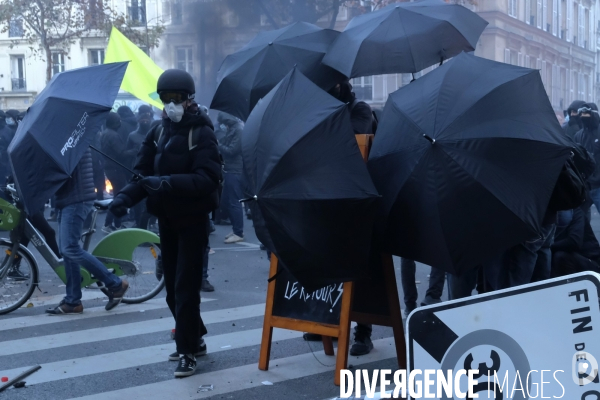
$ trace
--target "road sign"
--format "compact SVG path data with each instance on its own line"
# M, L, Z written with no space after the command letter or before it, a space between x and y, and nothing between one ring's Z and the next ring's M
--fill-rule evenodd
M600 275L593 273L581 273L564 277L417 309L409 316L407 346L410 370L452 370L454 377L459 370L479 369L476 391L480 399L492 398L499 399L560 398L572 400L600 400L600 384L598 376L598 361L600 357L600 308L599 303ZM460 385L462 391L466 392L467 380L463 375ZM453 399L443 394L435 399Z

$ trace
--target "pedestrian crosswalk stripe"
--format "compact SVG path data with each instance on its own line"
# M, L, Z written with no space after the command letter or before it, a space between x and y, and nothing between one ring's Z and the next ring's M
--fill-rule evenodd
M48 306L56 306L65 297L64 293L58 295L44 296L45 295L37 296L35 291L33 295L21 308L25 308L31 303L33 307ZM82 289L82 301L94 300L99 299L103 299L107 298L100 290L92 289ZM43 283L39 285L43 286Z
M196 399L210 397L262 386L261 382L266 381L276 383L300 378L334 370L335 357L327 357L331 364L327 366L319 363L310 352L305 354L272 360L268 371L260 371L256 363L205 373L199 372L189 378L164 381L80 397L71 400L120 400L124 398L155 399L175 399L192 398ZM351 362L354 366L388 359L395 357L394 342L392 337L373 341L375 348L369 354L359 357L351 357ZM209 392L198 392L198 387L204 384L213 384L214 390ZM200 361L198 370L201 371L202 365ZM333 386L333 373L331 378Z
M122 304L114 310L107 312L104 306L89 308L85 308L84 313L75 317L72 315L58 315L54 316L44 315L35 315L31 316L10 318L2 321L0 325L0 331L38 326L70 321L78 321L84 319L110 316L142 311L146 311L168 308L164 297L162 298L155 298L140 304ZM216 300L202 297L202 303L204 303Z
M154 319L138 322L77 331L37 337L13 340L0 342L0 356L43 350L62 347L139 335L163 331L171 331L175 322L170 318ZM205 324L224 322L247 318L256 317L264 315L265 303L247 306L203 312L202 317ZM49 316L38 316L42 318L53 318ZM73 316L73 320L77 320L77 316Z
M42 369L27 379L27 384L32 385L107 372L166 361L169 354L175 350L175 343L171 343L104 354L43 364ZM252 346L260 345L262 334L262 329L255 329L229 333L213 336L204 336L210 354ZM301 332L282 330L278 329L273 332L273 341L298 338L302 336ZM15 376L31 367L27 366L4 371L0 371L0 376ZM201 369L202 357L198 357L198 364ZM258 360L258 350L255 356ZM173 368L176 364L172 362ZM221 348L225 346L231 347Z

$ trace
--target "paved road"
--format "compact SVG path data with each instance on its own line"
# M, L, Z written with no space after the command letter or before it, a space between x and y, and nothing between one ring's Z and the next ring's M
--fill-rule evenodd
M327 399L339 395L339 389L333 385L334 358L323 355L321 343L308 343L302 340L301 333L276 329L272 351L271 369L266 372L258 370L257 366L268 271L268 264L265 253L260 250L249 223L246 227L246 243L226 246L222 241L230 227L220 225L210 239L216 253L210 257L210 279L216 288L216 292L203 294L202 315L209 331L206 338L209 354L198 359L198 371L193 377L177 380L173 376L175 363L167 361L167 355L175 349L169 334L174 322L164 302L164 293L141 305L122 305L110 312L104 311L104 298L97 290L86 290L84 296L85 313L78 316L46 316L43 311L61 299L64 288L48 267L43 265L41 292L37 292L32 300L33 307L20 309L0 319L0 376L13 376L33 365L42 364L42 369L26 379L27 387L20 389L10 389L0 394L0 400L37 399L114 399L131 398L154 399ZM375 327L373 334L375 350L366 357L350 357L350 364L364 368L395 368L391 328ZM428 268L418 264L417 278L422 298L427 284ZM213 385L213 391L197 392L200 385ZM598 230L600 218L595 212L594 227ZM395 259L396 270L399 277L399 260Z

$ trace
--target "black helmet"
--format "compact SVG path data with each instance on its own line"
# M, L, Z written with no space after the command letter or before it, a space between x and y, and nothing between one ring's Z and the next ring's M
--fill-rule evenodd
M157 83L157 93L160 94L161 92L170 91L187 93L189 95L189 99L194 99L195 87L194 81L191 75L185 71L178 69L167 69L160 76Z

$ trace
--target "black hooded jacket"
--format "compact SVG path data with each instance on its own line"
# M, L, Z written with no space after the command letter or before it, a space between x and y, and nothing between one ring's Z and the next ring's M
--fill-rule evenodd
M581 106L585 104L585 102L580 100L574 100L571 104L567 110L567 115L569 115L569 120L563 127L565 135L572 139L573 139L576 133L583 128L579 116L575 117L570 116L572 111L576 112Z
M176 123L165 117L162 121L163 132L156 144L154 128L148 133L140 148L134 170L143 176L170 176L171 191L149 195L139 182L130 183L118 194L130 208L147 196L147 208L150 213L160 218L175 229L205 222L208 214L213 208L210 196L217 188L221 177L221 164L216 140L210 119L203 113L194 114L186 112L180 122ZM189 130L193 128L196 141L190 150L189 144Z
M351 116L350 117L352 126L355 134L373 134L373 116L371 107L366 102L356 99L355 93L352 90L352 85L347 81L340 84L340 90L338 99L343 102L348 104Z
M600 188L600 117L598 113L592 112L589 118L590 120L586 127L584 123L584 128L575 134L574 139L575 142L582 145L593 157L596 163L596 168L594 172L587 180L588 184L590 185L590 189L595 189ZM596 104L592 103L586 103L585 106L588 106L594 110L598 110Z

